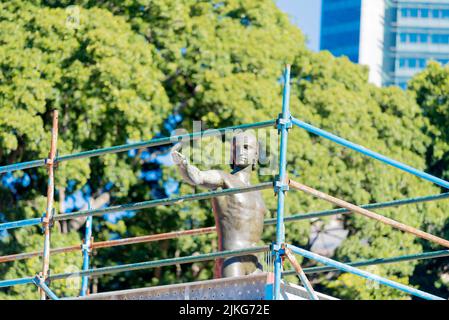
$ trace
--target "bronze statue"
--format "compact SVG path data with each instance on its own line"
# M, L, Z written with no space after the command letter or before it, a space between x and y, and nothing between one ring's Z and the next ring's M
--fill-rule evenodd
M266 209L260 191L251 192L217 197L212 199L212 204L217 230L219 251L248 248L256 246L261 239L263 228L264 216ZM234 135L231 146L231 173L220 170L212 170L202 171L187 162L186 157L179 152L181 144L176 145L172 150L172 158L179 169L184 181L193 186L201 186L213 190L220 188L225 189L250 186L250 177L257 164L259 152L257 140L253 134L244 132ZM236 257L229 257L215 264L215 277L229 277L240 276L262 271L262 267L255 255L247 255Z

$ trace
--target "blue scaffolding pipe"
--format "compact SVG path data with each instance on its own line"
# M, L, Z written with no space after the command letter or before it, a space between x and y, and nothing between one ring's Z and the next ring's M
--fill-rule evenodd
M214 260L218 258L223 258L237 256L241 256L269 251L270 247L266 245L262 246L241 249L221 251L197 255L151 261L104 267L79 271L77 272L54 274L48 277L49 280L59 280L71 277L94 276L136 270L140 270L165 266ZM0 288L27 284L34 283L34 278L28 278L23 278L0 281Z
M82 270L85 271L89 269L89 258L91 242L92 230L92 223L93 217L89 216L86 220L85 233L85 237L83 247L82 245L83 261ZM82 277L81 291L79 295L83 296L87 295L89 278L87 275ZM89 204L89 209L90 207L90 202Z
M445 199L449 197L449 193L443 193L441 194L437 194L425 196L396 200L385 202L360 205L361 208L370 209L388 208L389 207L401 206L409 204L419 203L433 201ZM343 214L350 213L350 211L346 209L333 209L331 210L327 210L314 212L304 213L299 213L284 217L284 223L289 223L309 219L335 215L339 214ZM8 256L0 257L0 263L1 263L13 260L2 260L2 258L6 257L17 256L18 258L17 260L30 258L41 255L43 252L31 252ZM264 220L264 225L276 225L276 218L272 218ZM52 249L56 251L53 253L58 253L57 249ZM0 225L0 231L2 228L1 223Z
M273 186L273 182L265 182L258 184L245 187L233 188L185 195L176 197L159 199L114 206L98 209L85 210L72 213L60 214L54 217L55 221L65 220L89 216L96 216L124 211L137 210L161 206L174 205L189 201L202 200L208 199L216 197L249 192L267 189Z
M384 202L360 205L361 208L370 209L376 209L400 206L411 204L442 200L449 198L449 192L445 193L425 196L408 198ZM352 212L343 208L335 209L304 213L300 213L284 217L284 223L328 216L350 213ZM41 224L42 220L41 218L31 218L33 219L17 220L19 221L8 222L0 224L0 230L5 230L15 228L37 225ZM265 225L276 225L276 218L271 219L266 219L264 222Z
M0 288L7 287L9 287L17 285L23 285L36 283L34 282L34 278L30 277L24 277L26 278L21 278L4 280L0 281Z
M449 250L441 250L437 251L427 252L422 253L412 254L399 256L388 258L376 258L365 260L353 262L346 263L347 265L355 267L386 264L394 263L398 263L408 261L422 260L438 258L449 257ZM304 268L303 271L307 274L319 273L333 271L339 271L339 269L333 267L325 266L320 266L318 267L314 267ZM296 273L295 269L283 272L283 275L293 275Z
M0 224L0 231L10 229L24 227L38 225L42 223L42 218L33 218L31 219L27 219L9 222L3 223Z
M275 124L275 120L270 120L266 121L250 124L244 124L223 128L197 132L186 134L160 138L139 142L91 150L60 156L55 159L55 163L78 159L94 157L106 154L117 153L123 152L135 149L147 148L175 143L179 141L188 139L191 140L198 139L204 137L209 137L221 135L228 131L240 129L243 130L250 129L255 129L273 126ZM0 166L0 174L13 171L27 169L37 167L45 166L45 159L39 159L41 160L36 160L25 162L2 166Z
M277 203L276 230L276 249L274 253L275 257L274 266L274 292L273 296L275 300L280 300L280 289L282 270L282 256L279 248L285 239L284 216L284 211L285 193L288 189L288 185L286 181L287 144L288 140L288 131L291 117L289 107L290 85L290 66L287 65L284 72L284 82L282 106L282 113L278 120L278 129L281 135L280 142L280 150L279 173L278 181L276 181L275 189L278 198Z
M45 166L46 162L45 161L47 160L43 159L39 159L41 160L36 160L25 162L17 163L9 165L1 166L0 169L0 174L14 171L27 169L32 168Z
M403 199L384 202L368 204L358 206L365 209L379 209L384 208L401 206L411 204L427 202L446 199L449 198L449 193L444 193L440 194L436 194L428 196L416 197ZM347 209L343 208L335 209L314 212L304 213L300 213L288 216L284 218L284 222L290 222L308 219L317 218L334 215L351 213L351 211ZM265 220L265 225L271 225L276 223L276 220L273 218Z
M226 257L235 255L269 251L269 247L265 247L258 247L254 249L246 249L221 252L216 252L208 254L175 258L171 258L157 261L148 261L135 264L125 265L121 265L96 269L91 269L85 270L80 273L74 273L50 275L50 280L58 280L73 276L93 275L90 273L97 271L96 275L108 273L128 271L132 268L136 266L139 270L163 266L203 261L214 259L218 257ZM441 250L400 256L389 258L378 258L354 262L346 263L350 266L363 266L392 263L397 263L406 261L419 260L447 257L449 256L449 250ZM34 279L28 277L26 278L4 280L0 281L0 288L20 285L32 284ZM303 268L304 273L308 274L342 270L331 266L321 266L319 267ZM283 272L283 275L291 275L296 273L295 269ZM112 267L114 270L110 271Z
M370 150L364 147L354 143L311 125L295 118L292 119L293 124L310 132L346 147L361 153L370 157L414 175L421 178L434 183L449 190L449 182L431 175L407 165Z
M55 294L46 284L42 279L37 276L33 279L33 281L36 285L37 286L42 289L51 300L59 300L59 299Z
M179 204L183 202L189 201L209 199L214 197L249 192L271 188L274 184L271 182L266 182L246 187L217 190L207 192L192 194L169 198L158 199L134 203L130 203L126 204L97 209L84 210L71 213L60 214L53 217L53 221L58 221L90 216L96 216L124 211L144 209L163 205L165 206ZM12 222L9 222L0 224L0 231L3 230L25 226L37 225L41 224L42 219L34 218L33 219L29 219Z
M446 299L436 296L414 288L401 284L377 275L358 269L347 264L342 263L328 258L298 247L292 245L286 244L287 248L291 249L294 253L321 263L338 269L342 271L348 272L379 283L399 290L423 299L430 300L446 300Z

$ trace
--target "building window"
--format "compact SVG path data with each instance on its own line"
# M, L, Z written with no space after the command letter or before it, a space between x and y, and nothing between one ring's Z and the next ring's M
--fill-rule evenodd
M406 8L402 8L401 11L401 16L403 17L407 17L408 15L408 9Z
M407 35L405 33L401 33L400 36L400 42L402 43L406 43L407 41Z
M426 60L424 59L418 59L418 63L420 68L425 68L426 64Z
M399 58L399 68L402 69L408 69L406 68L415 69L422 69L426 67L426 59L424 58Z
M441 34L435 34L431 36L432 42L432 43L437 44L449 44L449 35Z
M436 9L433 9L432 12L432 17L435 18L439 18L439 15L440 11Z
M419 8L402 8L401 7L400 12L401 17L406 17L419 18L417 17L425 18L429 18L430 16L435 19L441 19L439 18L449 19L449 9L429 9L423 8L417 9Z
M424 33L400 33L398 42L399 41L402 43L422 43L424 44L429 42L429 35ZM442 41L446 41L446 40L449 35L432 35L432 39L431 37L433 43L441 43Z
M439 35L432 35L431 37L432 43L437 44L439 43Z

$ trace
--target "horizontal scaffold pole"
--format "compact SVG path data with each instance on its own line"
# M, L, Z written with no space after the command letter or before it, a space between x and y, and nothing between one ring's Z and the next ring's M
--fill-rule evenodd
M399 256L395 257L387 258L376 258L354 262L345 263L348 265L355 267L359 267L375 265L395 263L418 260L434 259L435 258L449 257L449 250L440 250L438 251L428 252L413 254ZM320 273L324 272L337 271L341 271L335 267L323 266L319 267L311 267L303 269L306 274ZM283 275L292 275L297 272L294 270L284 271Z
M446 299L425 292L402 284L393 281L388 279L354 267L328 258L309 251L292 245L286 244L287 248L291 249L294 253L326 265L331 266L345 272L348 272L379 283L393 288L418 297L428 300L444 300Z
M370 157L414 175L421 178L434 183L449 190L449 182L431 175L405 164L368 149L360 145L354 143L311 125L295 118L292 119L293 124L310 132L346 147L361 153Z
M90 246L92 250L96 249L141 243L146 243L163 240L178 238L182 236L206 234L216 232L216 226L210 227L195 229L177 231L165 233L143 236L96 242L92 242ZM34 251L34 252L14 254L0 257L0 263L26 259L43 255L41 251ZM51 254L55 254L79 251L83 248L81 244L77 245L51 249Z
M273 182L265 182L259 184L246 187L226 189L187 195L169 198L158 199L140 202L114 206L100 209L92 209L56 215L52 218L57 221L72 219L89 216L96 216L113 213L124 211L136 210L154 207L163 205L163 206L179 204L184 202L191 201L209 199L215 197L255 191L271 188L273 187ZM38 218L32 218L34 219L29 219L11 222L8 222L0 224L0 231L15 228L26 226L38 225L42 223L42 219Z
M441 200L449 198L449 192L445 193L437 194L427 196L415 197L403 199L384 202L368 204L360 205L361 208L368 209L378 209L392 207L396 207L405 205L412 204ZM301 220L317 218L334 215L351 213L351 211L347 209L343 208L335 209L313 212L305 213L301 213L288 216L284 218L285 222L288 222ZM276 218L265 220L265 224L276 224Z
M182 196L152 200L115 206L99 209L85 210L72 213L60 214L54 217L55 221L65 220L89 216L96 216L124 211L139 210L159 206L164 206L180 204L184 202L208 199L216 197L256 191L274 187L272 182L265 182L259 184L246 187L232 188L207 192L186 195Z
M223 251L184 257L173 258L151 261L114 266L92 269L78 272L57 274L50 276L50 280L55 280L64 279L69 277L88 276L95 276L113 273L153 268L173 265L208 261L217 259L218 258L222 258L252 254L263 252L268 252L271 248L267 245L250 248Z
M14 221L2 223L0 225L0 230L6 230L11 229L24 227L38 225L42 223L42 218L30 218L32 219L27 219Z
M446 257L449 257L449 250L441 250L437 251L413 254L389 258L379 258L347 263L347 265L355 267L358 266L364 266L381 264L394 263L416 260L422 260ZM18 285L23 285L33 283L33 278L19 278L21 279L0 280L0 288ZM332 266L325 266L323 267L316 267L304 268L304 272L308 274L326 272L330 271L341 270ZM177 259L183 259L184 263L189 263L188 259L193 256L184 257L161 260L166 265L180 264ZM143 262L148 263L146 267L141 265L139 269L153 268L158 261ZM269 251L269 247L267 246L253 248L256 250L262 250L253 253ZM209 259L211 254L207 254L208 258L203 261L221 258L215 255L213 258ZM296 271L286 271L282 273L285 275L294 274ZM200 259L206 255L198 255L193 257ZM60 275L54 275L60 279L64 278ZM229 251L224 252L224 254L228 254ZM93 270L102 270L100 269L90 269ZM212 253L216 255L220 253ZM192 261L196 263L200 261ZM114 266L118 268L122 266ZM50 275L50 279L54 279ZM245 254L249 254L247 251ZM84 274L79 275L83 276Z
M188 139L193 140L205 137L219 136L226 132L234 130L239 130L255 129L274 126L276 121L274 120L269 120L267 121L259 122L251 124L243 124L224 128L214 129L187 134L153 139L146 141L139 142L103 148L97 149L66 155L60 156L55 159L55 163L98 156L106 154L118 153L136 149L146 148L165 145ZM13 171L27 169L37 167L45 166L45 159L39 159L41 160L36 160L25 162L2 166L0 168L0 174Z
M99 268L91 269L75 272L50 275L49 280L58 280L73 277L92 276L138 270L181 264L208 261L219 258L223 258L237 256L241 256L270 251L270 246L265 245L255 247L242 249L221 251L204 254L182 257L151 261L121 265ZM30 277L31 278L25 278L6 280L0 281L0 288L5 287L34 283L34 278Z
M205 234L206 233L212 233L216 231L215 227L205 227L196 229L184 230L152 235L104 241L93 243L92 248L94 249L118 246L130 244L142 243L177 238L181 236ZM417 203L427 202L445 199L449 198L449 193L448 193L396 200L386 202L360 205L361 208L370 209L376 209L399 206ZM284 218L285 222L292 222L335 215L351 213L351 211L343 208L306 213L300 213L288 216ZM0 263L31 258L42 255L41 251L34 252L14 254L0 257ZM65 247L51 249L51 254L66 253L81 250L81 244ZM9 222L4 224L0 224L0 230L18 227L14 222ZM30 222L28 225L36 225L40 224L41 219L30 219L21 221ZM272 225L276 224L276 218L264 220L264 225Z
M292 180L289 181L289 186L294 189L299 190L331 203L340 207L345 208L355 213L360 214L367 217L378 221L382 223L405 232L449 248L449 241L415 228L378 214L345 201L331 196L320 191L314 189Z

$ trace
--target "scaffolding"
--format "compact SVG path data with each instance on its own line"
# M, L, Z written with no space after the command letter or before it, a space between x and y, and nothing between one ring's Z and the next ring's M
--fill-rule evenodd
M58 120L58 112L54 110L49 158L1 166L0 174L13 171L46 166L48 173L47 204L44 217L0 223L0 231L38 225L42 226L44 233L44 247L42 251L15 254L0 257L0 263L38 257L42 257L42 272L32 276L16 279L0 280L0 288L18 285L34 284L38 289L42 300L50 299L55 300L59 299L49 287L49 282L74 277L82 277L82 282L80 296L86 296L89 278L93 276L204 261L209 261L222 258L265 252L273 256L274 275L273 284L263 297L268 300L281 300L282 276L297 274L310 300L317 300L322 295L316 293L308 279L307 274L335 271L347 272L396 289L417 297L430 300L445 300L445 299L357 268L365 266L444 257L449 257L449 250L443 250L344 263L339 262L285 242L284 224L302 220L349 213L360 214L405 232L449 248L449 241L370 211L372 209L401 206L409 204L441 200L449 198L449 192L437 194L358 206L336 198L287 178L287 147L289 130L295 126L333 142L448 189L448 182L339 137L302 121L292 116L289 109L290 86L290 66L286 66L283 75L283 88L282 111L278 119L211 130L92 150L61 156L57 156ZM239 188L219 190L107 207L99 209L88 209L72 213L54 214L54 170L56 165L61 162L144 148L171 144L182 139L194 140L209 136L218 136L229 130L241 130L273 127L277 127L280 137L279 172L275 181ZM107 241L94 242L92 236L92 217L123 211L172 205L188 201L194 201L260 190L273 188L277 197L277 213L275 219L266 219L264 225L276 225L276 236L272 244L243 249L221 251L196 255L97 268L89 268L89 254L95 249L150 242L216 232L216 226ZM74 219L87 216L84 242L79 245L51 249L50 242L51 228L55 221ZM285 195L292 189L301 191L341 207L339 209L302 213L284 217ZM83 264L80 271L55 274L50 274L50 257L54 254L70 252L81 251L83 255ZM319 262L325 266L302 268L295 258L294 254ZM284 270L283 262L285 258L291 262L294 270Z

